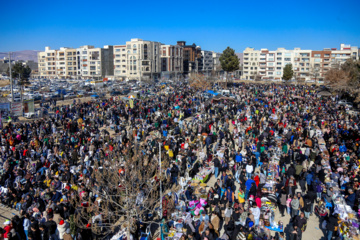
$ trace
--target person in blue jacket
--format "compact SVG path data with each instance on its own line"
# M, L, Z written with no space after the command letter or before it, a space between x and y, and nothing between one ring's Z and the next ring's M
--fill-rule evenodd
M352 209L354 207L355 199L356 197L354 192L353 189L349 189L348 192L349 194L345 196L346 202L349 206L351 206Z
M242 156L240 152L238 151L235 157L235 161L238 163L241 163L242 161Z
M249 195L250 187L251 189L252 183L256 184L255 183L254 179L253 181L254 177L253 175L252 177L248 179L245 183L246 190L245 191L245 199L247 200Z

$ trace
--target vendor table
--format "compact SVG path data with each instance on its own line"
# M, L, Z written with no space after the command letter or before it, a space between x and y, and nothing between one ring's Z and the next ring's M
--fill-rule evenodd
M204 183L208 180L210 175L214 172L214 168L212 167L206 167L208 168L203 168L199 170L199 171L196 175L193 180L198 180L202 183Z

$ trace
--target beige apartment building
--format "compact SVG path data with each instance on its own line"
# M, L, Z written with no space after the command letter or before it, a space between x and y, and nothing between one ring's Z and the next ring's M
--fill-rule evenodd
M131 80L140 80L151 79L160 77L161 69L161 43L159 42L148 41L136 38L126 42L126 45L118 45L114 46L113 54L114 56L114 75L116 79Z
M99 79L107 75L112 76L113 74L113 63L112 46L106 46L103 48L95 48L92 46L83 46L76 49L63 47L58 50L53 50L48 47L46 47L44 52L38 52L38 59L39 77L44 78L70 79L87 78Z
M276 81L282 79L284 67L288 64L292 64L294 73L294 80L312 81L313 80L323 80L327 71L329 70L333 63L337 63L341 64L351 57L353 60L359 59L358 51L358 47L352 47L349 45L342 44L339 50L334 48L330 49L325 49L320 51L308 50L303 50L299 48L295 48L292 50L288 50L283 48L279 48L274 51L270 51L267 49L256 50L253 48L246 48L244 52L244 59L242 79L251 80L257 79L258 80L271 80Z
M180 77L182 75L183 71L183 49L181 46L177 45L161 45L161 49L160 53L161 57L161 69L162 77L169 79L176 79Z

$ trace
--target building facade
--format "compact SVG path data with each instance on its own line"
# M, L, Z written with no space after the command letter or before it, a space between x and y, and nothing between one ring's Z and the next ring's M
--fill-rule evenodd
M130 41L126 42L126 45L120 45L114 46L114 51L113 55L114 59L115 78L120 79L139 80L159 78L161 71L161 66L160 55L161 43L134 38Z
M351 58L355 60L359 59L358 48L343 44L341 44L340 50L334 49L324 49L320 51L310 50L303 50L299 48L295 48L292 50L288 50L283 48L279 48L274 51L270 51L267 49L256 50L253 48L246 48L243 53L244 55L243 72L242 78L248 80L281 80L283 75L283 69L288 64L292 64L294 73L293 79L296 80L306 81L315 80L323 80L327 71L329 71L334 62L341 64L345 62L346 60Z
M201 63L200 68L202 73L208 76L212 74L211 73L214 69L213 51L208 51L202 50L201 53Z
M74 79L81 78L95 78L99 79L108 75L112 76L114 70L112 46L106 46L103 48L96 48L87 45L76 49L63 47L58 50L53 50L48 47L46 47L44 52L38 52L38 75L42 78Z
M198 73L198 72L202 70L198 67L202 65L201 50L201 46L196 46L195 42L193 45L186 45L186 41L179 41L178 40L177 45L182 47L183 49L183 70L184 74L188 74L192 72Z
M183 48L178 45L161 45L161 52L160 50L161 58L161 68L162 78L171 79L177 79L182 75L183 71Z
M114 74L113 46L104 46L104 48L95 48L94 46L87 45L76 48L77 52L77 57L78 75L83 78L87 78L100 79L106 76L113 76Z

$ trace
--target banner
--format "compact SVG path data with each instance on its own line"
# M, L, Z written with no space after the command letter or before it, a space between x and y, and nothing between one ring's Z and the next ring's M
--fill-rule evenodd
M34 99L29 99L31 100L25 100L23 104L24 109L24 113L34 113Z
M130 99L129 102L131 108L134 108L134 103L133 99Z
M22 104L21 102L19 103L12 103L11 106L11 112L13 116L22 116Z

